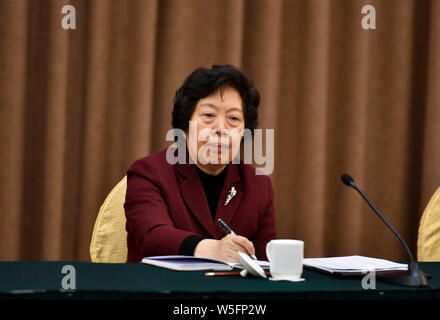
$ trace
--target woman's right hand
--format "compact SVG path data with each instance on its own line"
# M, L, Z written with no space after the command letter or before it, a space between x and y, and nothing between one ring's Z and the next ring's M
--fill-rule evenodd
M255 249L251 241L246 238L242 236L228 234L220 240L209 239L205 239L199 242L194 251L194 256L198 257L209 258L223 261L228 262L239 262L238 252L241 251L250 255L255 255Z

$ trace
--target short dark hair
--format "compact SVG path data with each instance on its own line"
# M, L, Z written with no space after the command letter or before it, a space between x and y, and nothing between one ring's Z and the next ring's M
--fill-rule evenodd
M258 114L257 110L260 102L260 96L259 91L255 88L253 80L242 70L232 65L213 65L211 69L202 68L198 68L188 76L181 87L176 92L174 99L174 105L172 113L172 127L186 131L189 127L189 122L199 100L208 96L226 87L232 87L238 91L242 99L245 124L245 128L250 129L252 134L258 123Z

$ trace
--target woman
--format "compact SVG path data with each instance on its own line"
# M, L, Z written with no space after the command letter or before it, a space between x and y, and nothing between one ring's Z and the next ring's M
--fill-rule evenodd
M276 238L274 203L274 195L270 178L264 175L257 175L254 166L231 160L238 154L243 129L255 129L258 119L259 92L242 70L230 65L214 66L210 69L198 68L189 76L175 95L172 122L174 128L182 130L187 138L183 146L187 148L185 163L171 164L167 159L167 149L136 161L127 172L127 188L125 205L128 253L127 262L139 262L146 256L178 254L209 258L231 262L238 262L238 251L254 254L261 260L266 260L265 248L268 241ZM226 234L217 222L220 217L237 235ZM196 135L189 131L191 122L196 129Z

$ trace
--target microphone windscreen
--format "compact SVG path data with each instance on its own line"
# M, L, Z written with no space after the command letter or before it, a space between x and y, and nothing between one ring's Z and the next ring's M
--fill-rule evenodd
M346 185L348 186L352 186L350 185L354 184L354 182L353 178L349 175L347 174L343 174L341 177L342 182Z

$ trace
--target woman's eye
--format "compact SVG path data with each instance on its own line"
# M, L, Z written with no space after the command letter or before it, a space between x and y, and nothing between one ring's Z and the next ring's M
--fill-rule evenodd
M240 119L236 117L231 117L229 118L233 121L239 121Z
M204 114L205 117L209 118L213 118L214 116L214 114Z

